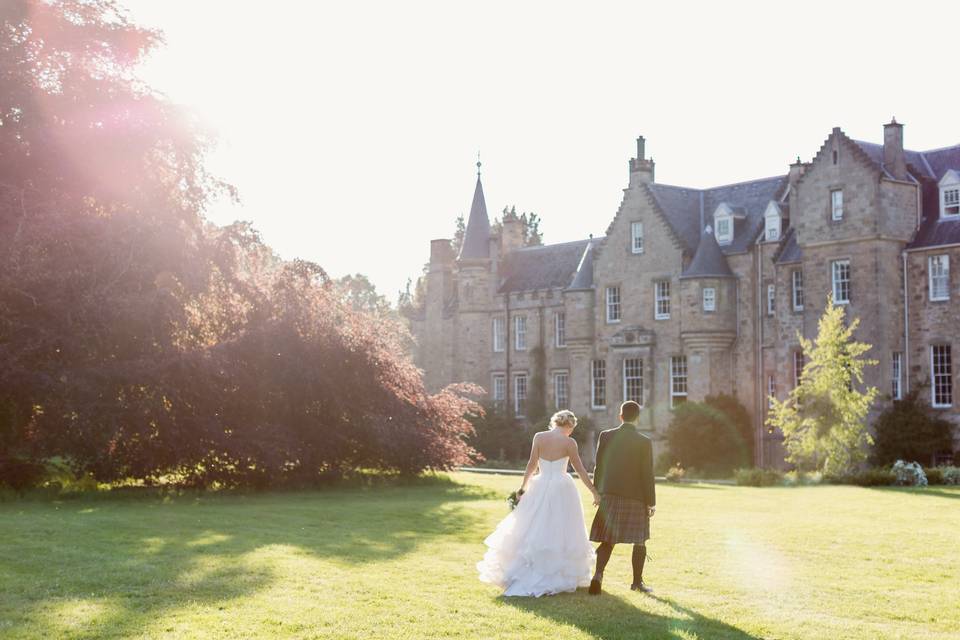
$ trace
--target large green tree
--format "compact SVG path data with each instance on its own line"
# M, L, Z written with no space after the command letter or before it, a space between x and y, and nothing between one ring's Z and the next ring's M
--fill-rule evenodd
M866 425L866 416L879 391L874 387L863 388L863 372L866 366L874 366L878 362L864 357L872 346L855 340L853 335L860 322L857 318L846 324L844 307L834 304L831 295L818 324L818 334L812 342L797 334L806 361L799 382L784 401L771 398L772 410L767 424L782 431L788 453L787 460L804 469L819 469L831 475L852 471L866 459L872 440Z
M464 439L471 429L463 414L473 406L460 393L480 391L461 387L430 395L404 350L406 335L397 322L357 310L316 263L282 262L248 224L214 227L203 216L210 199L233 190L207 173L202 162L210 141L193 119L136 79L136 63L161 40L159 34L135 26L112 0L3 0L0 7L0 477L10 462L64 455L80 471L90 471L100 479L176 477L195 484L306 481L360 467L412 472L464 463L471 451Z

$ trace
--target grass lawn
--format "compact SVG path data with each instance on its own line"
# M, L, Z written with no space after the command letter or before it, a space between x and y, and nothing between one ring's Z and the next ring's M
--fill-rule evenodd
M505 599L477 580L474 566L483 553L483 538L506 513L505 495L518 484L515 477L461 474L400 487L198 497L0 502L0 638L247 638L256 637L389 639L462 638L844 638L960 638L960 489L901 490L830 487L760 489L706 485L661 485L646 578L657 591L651 597L629 591L629 547L618 548L607 571L604 596L592 598L585 591L537 599Z

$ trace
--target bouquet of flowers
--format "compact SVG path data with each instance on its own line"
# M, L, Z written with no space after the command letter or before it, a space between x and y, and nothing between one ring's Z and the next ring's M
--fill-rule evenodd
M521 489L511 493L507 498L507 502L510 507L511 511L515 509L524 493L525 492Z

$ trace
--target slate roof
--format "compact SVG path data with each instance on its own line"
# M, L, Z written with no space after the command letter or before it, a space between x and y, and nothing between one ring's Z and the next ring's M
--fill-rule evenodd
M557 244L523 248L510 252L504 256L500 274L501 278L500 293L570 287L577 279L577 288L588 288L592 286L592 245L599 241L590 239Z
M773 257L774 264L799 263L802 258L802 251L797 241L794 227L788 227Z
M582 290L592 288L594 283L593 277L594 271L593 267L594 251L597 242L591 240L587 245L582 255L574 277L568 288L570 290Z
M701 235L698 247L692 261L682 273L681 278L714 277L735 277L724 256L713 232L712 227L708 224Z
M904 149L905 160L909 173L916 178L928 177L932 177L932 173L924 159L924 153L911 150ZM851 140L861 148L872 161L883 169L883 145L864 141Z
M918 249L960 243L960 220L940 220L938 182L948 170L953 169L960 171L960 144L948 147L926 151L904 150L908 171L921 185L923 208L920 227L907 249ZM883 166L883 145L855 140L854 141L882 170Z
M763 214L770 200L778 200L785 187L787 179L785 175L699 190L655 183L645 185L650 194L687 251L694 252L700 243L700 229L707 224L712 224L713 213L722 202L728 204L737 216L743 216L735 218L734 241L719 248L724 255L747 252L764 226Z
M478 174L475 191L460 253L458 257L459 260L486 259L490 257L489 249L490 227L481 180Z

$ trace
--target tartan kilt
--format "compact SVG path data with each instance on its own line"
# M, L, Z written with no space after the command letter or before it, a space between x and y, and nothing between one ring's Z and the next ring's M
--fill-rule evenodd
M650 537L650 520L646 505L643 501L610 494L602 494L600 504L592 524L590 535L590 540L596 542L644 544Z

